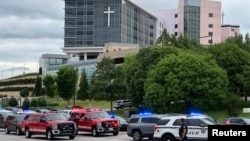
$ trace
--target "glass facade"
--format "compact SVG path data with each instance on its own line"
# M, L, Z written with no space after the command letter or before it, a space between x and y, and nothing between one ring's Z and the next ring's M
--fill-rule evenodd
M156 40L156 21L157 19L138 7L131 3L127 2L128 3L124 3L122 13L122 43L127 43L138 44L143 47L154 44Z
M155 43L156 38L156 18L152 17L148 13L137 7L133 4L126 0L65 0L65 25L64 46L65 48L70 47L98 47L103 46L107 43L111 42L124 43L130 43L141 44L139 45L144 46Z
M53 66L49 66L48 69L49 70L45 73L48 74L55 76L57 75L57 71L62 67L70 66L74 67L78 69L78 76L81 76L83 70L85 70L87 79L89 83L90 83L92 75L93 75L96 69L97 60L95 59L91 60L87 60L81 61L70 63Z
M188 35L186 36L192 39L195 39L200 40L200 7L198 6L184 6L184 35Z

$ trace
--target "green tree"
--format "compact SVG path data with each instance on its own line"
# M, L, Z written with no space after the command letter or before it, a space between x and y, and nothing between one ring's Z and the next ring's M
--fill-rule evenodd
M77 96L78 99L82 100L89 99L88 86L89 84L88 83L85 69L83 69L82 72L79 84L79 88L77 92L78 95Z
M14 107L18 106L18 102L16 98L15 97L11 97L8 101L8 105L12 107Z
M38 106L38 102L36 98L32 98L30 102L30 107L37 107Z
M29 94L29 90L26 86L25 88L22 88L20 92L20 96L23 97L27 97Z
M68 101L68 105L70 104L70 100L76 93L76 87L78 79L78 74L77 69L76 69L73 67L63 67L58 70L56 80L57 88L59 96L63 98L64 100Z
M45 99L43 98L38 98L37 101L37 105L40 107L46 107L47 105L47 103Z
M140 50L138 54L136 56L136 61L135 61L129 66L126 78L127 92L127 96L128 94L129 98L135 106L144 105L144 101L143 98L145 94L144 89L144 81L146 80L148 71L154 68L155 66L161 59L170 54L177 54L179 50L175 47L168 47L164 46L160 47L159 46L155 46L155 47L144 48Z
M183 103L186 108L186 112L192 108L207 109L215 109L219 107L218 104L222 99L226 98L228 82L226 72L217 65L215 60L210 59L204 56L198 55L192 52L183 51L177 55L173 54L161 60L153 69L149 71L148 76L145 83L145 99L146 105L150 107L154 112L161 113L165 113L170 111L177 106Z
M222 44L217 44L212 46L208 48L208 50L216 60L218 65L222 68L227 71L227 75L229 80L229 87L231 92L233 93L237 93L240 91L245 91L244 88L244 81L240 80L240 78L243 78L238 75L247 75L245 74L244 73L244 68L250 66L250 56L248 52L240 48L239 47L237 44L229 43L220 43Z
M41 96L42 82L41 76L40 78L38 74L35 84L34 91L33 92L35 96Z
M43 79L43 83L45 92L46 95L52 98L55 96L56 89L55 82L55 78L54 77L50 75L46 75Z
M94 99L101 100L105 100L110 101L111 108L111 112L113 106L112 104L116 97L120 97L118 95L122 93L120 92L124 92L124 89L125 87L121 80L120 74L122 72L120 68L115 65L113 59L106 57L104 57L101 61L97 63L97 68L92 78L91 85L91 92L95 92L93 94Z

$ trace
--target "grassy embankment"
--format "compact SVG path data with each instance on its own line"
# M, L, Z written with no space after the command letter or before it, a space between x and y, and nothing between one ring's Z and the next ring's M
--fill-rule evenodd
M93 101L86 100L84 101L80 100L76 100L75 102L76 104L74 105L79 105L84 107L88 107L91 106L93 108L99 108L106 109L110 109L110 102L106 101L99 101L91 100ZM216 111L211 111L203 113L206 114L214 118L218 121L220 121L226 117L228 116L225 110L218 110ZM53 107L56 108L61 109L66 107L68 104L68 102L63 100L51 99L48 98L46 99L47 103L58 103L59 106ZM126 109L116 110L114 112L119 115L122 116L124 116L124 111L127 110L131 110L127 108ZM246 117L250 117L250 113L242 113L242 111L240 111L240 115L238 116ZM250 102L244 106L250 108ZM68 105L73 105L73 100L70 100L70 104Z

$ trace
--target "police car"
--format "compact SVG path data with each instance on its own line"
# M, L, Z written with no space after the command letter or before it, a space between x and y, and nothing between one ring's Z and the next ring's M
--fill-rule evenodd
M194 115L196 116L188 115L182 115L180 116L173 116L165 117L158 121L154 127L154 136L153 134L154 141L175 141L179 139L179 128L181 127L180 123L180 119L183 118L185 119L185 123L187 124L188 128L188 132L187 134L188 140L208 140L208 125L215 125L216 123L211 121L211 119L206 116L202 116Z

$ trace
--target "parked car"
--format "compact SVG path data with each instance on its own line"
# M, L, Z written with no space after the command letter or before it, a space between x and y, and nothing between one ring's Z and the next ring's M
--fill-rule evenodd
M113 107L117 109L122 109L126 107L130 107L131 109L132 105L132 102L130 100L124 99L126 100L118 100L114 102L114 106Z
M127 128L128 124L127 120L120 116L116 115L111 115L111 117L117 119L119 126L120 131L127 131Z
M160 114L150 114L148 113L144 114L144 113L142 114L134 115L129 119L127 129L127 134L128 136L133 138L134 141L139 141L143 139L144 138L149 138L151 140L153 139L154 129L155 124L162 118L168 115Z
M250 125L250 118L244 117L228 117L230 118L225 118L223 121L224 124L224 121L229 120L231 126L232 125Z
M21 131L22 123L23 120L25 115L8 115L7 119L6 117L5 126L5 133L8 134L11 132L14 132L18 135L20 135L24 133Z
M0 128L4 128L5 126L5 121L8 115L13 115L15 114L11 111L7 110L0 110Z

